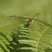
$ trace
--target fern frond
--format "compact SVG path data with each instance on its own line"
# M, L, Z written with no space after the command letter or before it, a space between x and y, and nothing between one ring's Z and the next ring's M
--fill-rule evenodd
M32 50L30 49L28 49L34 47L30 44L26 43L24 43L24 41L28 41L30 40L31 41L31 38L27 35L30 33L26 30L29 30L25 28L24 29L20 28L22 29L18 29L17 33L13 33L13 37L12 35L13 40L10 45L9 48L11 49L11 52L21 52L19 51L24 52L32 52ZM11 46L13 49L10 48ZM29 43L30 43L30 42L29 42Z

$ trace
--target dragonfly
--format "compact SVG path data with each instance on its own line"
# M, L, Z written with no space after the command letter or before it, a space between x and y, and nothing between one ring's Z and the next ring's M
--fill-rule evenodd
M39 13L38 13L36 13L33 17L29 18L25 16L26 17L21 17L24 18L28 19L28 21L26 21L25 25L23 26L28 27L33 23L34 19L39 22L44 24L45 25L52 27L52 25L46 23L36 18L38 14L39 16ZM18 18L19 16L14 15L12 16L8 16L10 17L14 17Z
M28 20L24 26L28 27L29 26L31 25L33 21L39 13L36 13L33 17L29 18L27 18ZM20 17L18 16L12 15L14 16L8 16L11 17Z

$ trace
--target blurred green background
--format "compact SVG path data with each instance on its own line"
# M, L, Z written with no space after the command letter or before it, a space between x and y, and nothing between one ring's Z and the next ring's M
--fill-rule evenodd
M36 13L39 13L38 18L40 20L46 23L46 24L52 25L52 0L0 0L0 33L1 31L4 32L4 34L7 34L7 35L11 33L9 32L10 30L12 31L14 27L16 27L16 24L17 24L17 19L14 18L11 20L11 18L8 16L17 15L17 16L21 16L22 18L23 16L27 16L28 17L34 16ZM51 38L50 38L50 41L52 37L51 37L52 36L52 29L51 29L52 27L48 29L47 31L46 37L44 33L44 35L43 38L45 38L43 40L46 39L46 40L49 40L49 38L48 38L50 33L51 34L51 36L50 36ZM34 24L35 25L35 31L36 29L40 29L41 30L41 28L45 29L43 28L44 27L43 25L41 26L40 24L36 25L37 23L35 22L36 24ZM9 35L9 40L12 40ZM38 31L37 33L40 36L40 34L38 32L40 32ZM50 27L46 25L46 27ZM51 30L49 31L49 29L51 29ZM48 37L47 37L47 34L48 34ZM38 28L36 28L37 26ZM9 31L7 31L8 29ZM8 32L6 33L6 32ZM11 30L12 29L12 30ZM47 38L46 38L47 37ZM36 39L36 38L35 38ZM37 38L38 39L38 38ZM42 40L42 39L41 39ZM46 42L46 41L45 42ZM51 41L50 42L51 42Z
M52 0L0 0L0 13L1 13L7 16L13 15L22 16L32 16L36 14L34 13L40 13L39 18L40 19L50 24L52 24L52 17L51 19L52 15Z
M47 13L45 14L51 13L52 15L52 0L0 0L0 12L6 15L12 15L25 16L32 16L33 15L37 12L42 14L43 12L43 14Z

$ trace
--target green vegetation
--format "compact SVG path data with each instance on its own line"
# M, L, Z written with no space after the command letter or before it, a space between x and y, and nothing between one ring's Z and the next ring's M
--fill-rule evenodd
M0 0L0 52L52 52L52 0ZM36 20L35 18L34 20L31 25L30 25L26 27L25 26L25 25L29 19L29 18L33 17L36 13L38 13L40 14L36 16ZM13 17L10 17L11 16Z

